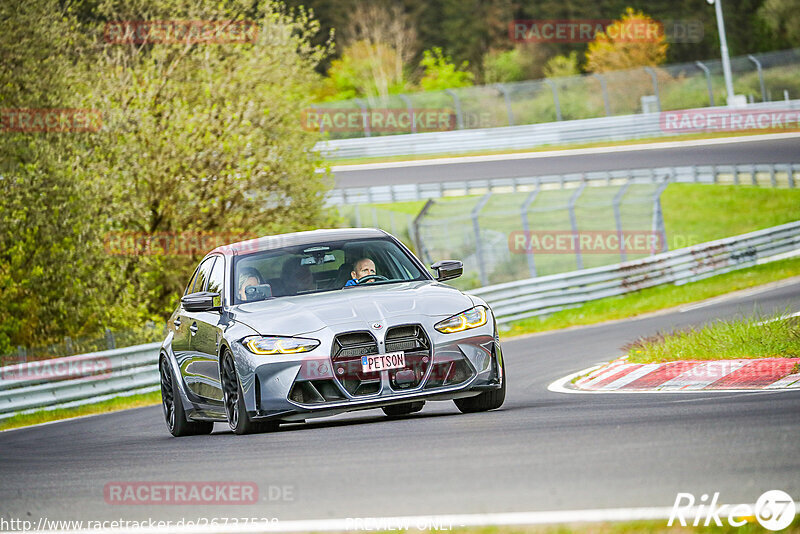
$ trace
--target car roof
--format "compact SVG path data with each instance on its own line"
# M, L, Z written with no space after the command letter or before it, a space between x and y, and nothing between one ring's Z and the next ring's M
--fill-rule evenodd
M236 256L277 249L290 246L308 245L328 241L370 238L379 238L389 236L385 231L373 228L348 228L344 229L323 229L266 236L250 240L219 246L210 253L222 253L228 255Z

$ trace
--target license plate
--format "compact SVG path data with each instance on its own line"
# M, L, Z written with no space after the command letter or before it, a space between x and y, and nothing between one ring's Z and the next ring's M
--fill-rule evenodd
M362 356L361 360L362 366L362 371L366 373L379 371L383 370L403 368L405 367L405 361L404 352L400 351L401 352L395 352L370 356Z

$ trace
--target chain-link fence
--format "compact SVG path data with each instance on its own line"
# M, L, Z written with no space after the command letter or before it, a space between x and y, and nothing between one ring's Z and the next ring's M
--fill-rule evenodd
M490 192L480 196L430 200L415 221L416 249L426 263L440 259L455 258L464 261L464 276L458 283L461 287L469 288L611 264L642 257L668 250L660 206L660 195L668 182L666 177L657 177L649 183L632 178L612 180L608 185L583 181L567 181L562 188L552 184L534 184L525 192L498 194Z
M726 104L726 95L721 63L718 59L709 61L651 67L569 77L472 87L449 90L392 95L386 99L373 98L324 103L314 107L318 112L314 123L332 139L353 138L432 131L499 127L695 108ZM751 102L768 102L798 98L800 94L800 48L731 58L731 63L735 93L746 97Z

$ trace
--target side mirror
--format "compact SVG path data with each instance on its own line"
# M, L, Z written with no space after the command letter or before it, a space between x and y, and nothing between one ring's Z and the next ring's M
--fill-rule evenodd
M199 292L186 295L181 298L181 304L186 311L193 312L213 311L219 309L219 306L215 306L214 301L220 298L220 294L212 292Z
M456 260L441 260L431 265L431 269L436 272L436 280L441 282L442 281L448 280L460 277L463 273L463 262Z

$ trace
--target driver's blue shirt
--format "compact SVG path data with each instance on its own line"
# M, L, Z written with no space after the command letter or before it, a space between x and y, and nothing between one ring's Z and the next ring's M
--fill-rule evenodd
M354 286L358 285L358 281L354 279L351 279L346 282L345 287L350 286Z

